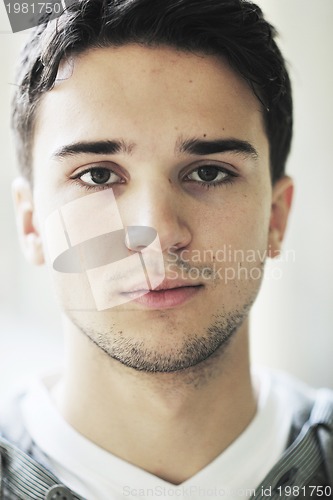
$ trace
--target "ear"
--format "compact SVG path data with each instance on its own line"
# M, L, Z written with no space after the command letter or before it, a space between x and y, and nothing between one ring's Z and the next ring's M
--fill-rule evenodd
M36 265L40 265L44 263L44 258L41 239L37 225L36 218L34 210L33 197L31 186L27 179L20 177L15 179L12 186L18 233L22 249L25 256L28 261Z
M287 224L289 214L292 202L294 187L291 177L285 176L276 181L273 187L272 196L271 215L270 220L268 244L268 255L273 258L279 255Z

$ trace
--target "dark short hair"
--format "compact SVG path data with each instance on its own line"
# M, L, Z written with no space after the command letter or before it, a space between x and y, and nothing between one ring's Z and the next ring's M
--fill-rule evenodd
M286 161L290 148L292 133L292 101L290 81L283 57L275 41L276 31L264 18L262 12L258 6L247 0L82 0L74 2L55 20L45 20L31 32L30 39L23 50L16 82L17 86L13 101L13 127L15 134L19 162L22 171L28 178L32 177L31 155L36 111L41 98L54 84L60 62L64 57L83 52L88 49L137 43L149 46L167 46L186 51L221 56L227 59L232 68L246 80L261 103L265 126L270 148L270 169L273 183L284 174Z

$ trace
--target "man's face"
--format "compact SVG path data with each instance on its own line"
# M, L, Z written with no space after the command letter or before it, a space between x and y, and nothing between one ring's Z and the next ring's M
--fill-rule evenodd
M103 191L104 200L113 194L124 226L141 226L154 228L158 234L163 254L167 287L178 286L180 290L168 292L157 291L134 301L129 293L127 303L99 311L90 306L91 288L86 276L53 272L58 294L68 317L101 348L127 365L144 370L171 371L197 364L223 345L244 320L260 286L260 272L269 241L269 230L272 206L272 190L269 171L269 148L259 102L247 85L226 63L214 57L189 54L168 48L149 48L129 46L91 50L75 58L73 63L63 64L56 86L45 94L38 109L33 153L35 225L40 232L46 254L45 223L52 212L72 201ZM106 151L96 144L83 153L81 143L97 143L115 140L126 146L118 151ZM80 151L66 154L69 146ZM96 223L100 223L100 213L96 211ZM140 249L140 240L132 251Z

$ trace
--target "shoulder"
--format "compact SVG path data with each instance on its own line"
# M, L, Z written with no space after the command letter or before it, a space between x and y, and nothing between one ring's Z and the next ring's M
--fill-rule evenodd
M311 488L317 488L321 489L327 487L329 492L333 492L333 391L329 389L313 389L303 382L282 372L265 370L260 376L267 377L271 391L276 395L284 411L289 414L288 423L289 435L285 450L281 457L266 477L260 486L260 491L270 490L275 499L278 492L290 491L293 486L306 493L303 498L309 498L314 496L311 492ZM258 494L255 498L263 498Z
M276 371L271 372L273 390L277 391L281 394L287 406L291 409L294 423L303 426L305 422L313 425L323 423L332 431L333 421L333 390L326 388L315 389L293 376L283 372Z
M10 393L0 398L0 450L5 451L9 445L17 448L46 466L49 466L47 458L44 454L34 442L26 428L22 412L22 403L29 390L29 386L22 385L16 388Z
M291 413L293 426L296 430L300 431L305 424L315 426L323 425L331 433L333 433L333 390L326 388L315 389L294 376L278 370L259 369L260 377L269 378L270 391L278 395L279 399L287 410Z
M314 456L317 456L318 468L323 471L329 482L333 486L333 390L326 388L314 389L307 385L303 382L289 375L278 372L272 374L273 382L277 390L281 391L285 398L286 408L290 408L292 416L292 422L289 439L287 452L298 457L298 462L304 459L304 466L307 468L312 456L315 464Z

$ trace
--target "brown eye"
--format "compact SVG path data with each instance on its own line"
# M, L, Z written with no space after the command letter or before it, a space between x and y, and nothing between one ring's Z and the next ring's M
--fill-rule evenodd
M217 167L202 167L198 168L197 173L198 177L203 181L208 182L215 181L220 171Z
M194 181L198 183L205 184L222 183L233 175L214 165L208 165L202 166L197 168L187 175L187 180Z
M122 182L121 178L111 170L106 168L100 167L94 167L90 169L77 176L84 184L89 185L99 185L112 184Z
M103 168L95 168L91 169L90 174L91 180L97 184L103 184L109 181L111 174L110 170Z

